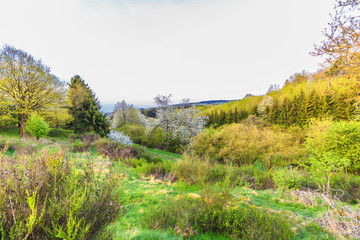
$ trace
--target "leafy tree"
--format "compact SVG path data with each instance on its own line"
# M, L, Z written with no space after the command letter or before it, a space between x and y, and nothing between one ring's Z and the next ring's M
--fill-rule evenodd
M25 124L28 117L33 111L39 111L39 112L51 109L57 106L61 106L64 100L65 90L63 83L60 82L57 77L50 73L50 69L39 60L34 59L31 55L22 50L6 45L5 45L0 53L0 92L6 96L7 100L11 101L13 107L12 112L17 118L20 128L20 136L25 138Z
M123 126L128 124L135 125L141 125L146 126L147 124L147 120L145 116L137 109L131 105L127 105L125 101L124 100L121 102L117 102L119 103L115 104L111 119L111 128L115 129Z
M331 178L334 173L341 171L350 165L350 158L343 152L347 152L346 147L351 147L350 143L359 139L360 135L359 132L356 137L352 137L350 142L346 142L349 144L345 144L341 141L348 135L343 131L338 131L339 127L333 124L331 120L327 119L322 121L312 121L308 133L305 146L309 154L309 159L304 166L312 175L312 176L323 192L330 196L331 184Z
M192 138L202 131L205 126L205 117L200 116L200 111L192 107L176 109L175 107L171 105L171 95L166 96L162 95L157 95L154 99L156 104L158 105L157 114L157 118L149 121L147 132L150 133L155 128L159 127L163 129L166 135L167 144L166 148L169 148L170 143L185 145L190 143Z
M79 75L75 75L71 80L71 82L69 85L69 97L71 105L69 108L71 114L74 120L69 124L76 132L80 133L89 132L93 132L98 134L102 136L106 136L109 132L109 125L106 117L100 110L101 108L100 103L95 94L85 82Z
M47 135L49 131L49 126L47 122L40 116L36 114L33 114L29 119L27 122L26 126L26 130L33 136L35 136L37 140Z

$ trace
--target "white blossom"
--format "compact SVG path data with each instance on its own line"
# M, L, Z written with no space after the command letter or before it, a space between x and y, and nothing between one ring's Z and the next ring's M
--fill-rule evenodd
M129 145L133 144L133 143L129 136L125 135L124 133L112 130L109 131L111 132L107 135L110 140L120 143L124 145Z

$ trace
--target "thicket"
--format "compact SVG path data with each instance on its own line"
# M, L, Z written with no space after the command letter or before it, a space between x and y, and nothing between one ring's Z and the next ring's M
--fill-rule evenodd
M255 117L250 120L243 123L237 124L226 125L218 129L208 129L197 136L192 144L192 148L195 153L200 156L208 156L228 165L232 164L238 166L259 162L268 170L275 167L292 164L296 164L304 158L304 149L301 143L303 140L303 132L297 128L290 128L288 129L272 127Z
M107 169L106 178L103 173L96 170L91 160L86 164L76 164L61 152L53 154L46 152L37 155L19 154L10 158L5 155L6 149L5 147L0 154L0 235L1 239L88 239L93 236L106 224L117 216L121 210L121 177L122 172L114 168Z

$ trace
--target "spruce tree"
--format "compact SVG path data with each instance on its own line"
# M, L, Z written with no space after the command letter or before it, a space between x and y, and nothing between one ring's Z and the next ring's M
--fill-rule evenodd
M95 94L85 82L79 75L75 75L71 80L71 83L67 85L69 85L69 97L71 104L69 108L70 112L74 119L69 125L78 133L93 132L105 137L109 130L109 125L105 115L100 111L101 108L100 103Z

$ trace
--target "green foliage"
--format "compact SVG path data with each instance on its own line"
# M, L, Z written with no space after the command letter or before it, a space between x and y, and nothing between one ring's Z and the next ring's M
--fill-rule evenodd
M147 137L146 133L145 135L146 127L142 125L134 125L126 124L119 128L117 128L117 131L123 132L125 134L130 137L130 138L133 142L137 144L146 145L147 143L146 139Z
M154 176L158 179L164 180L164 179L172 181L174 179L172 175L170 175L175 167L176 163L174 161L170 160L162 160L158 158L143 159L145 158L135 159L134 158L127 161L126 161L128 165L135 167L137 172L146 175L150 175Z
M164 201L159 207L153 209L145 215L145 221L150 227L158 229L171 229L177 234L187 237L195 236L199 233L204 233L211 232L224 234L231 239L290 239L293 235L287 220L276 214L269 214L266 210L254 208L247 206L238 206L236 202L231 201L225 193L214 193L207 198L204 196L199 197L185 196L178 196L177 198Z
M146 134L144 145L150 148L166 149L166 134L162 128L158 127L155 128L153 128L149 134Z
M26 129L31 135L35 136L37 140L47 135L49 131L49 126L42 117L36 114L33 114L27 122L26 125Z
M9 117L9 112L17 118L20 128L20 135L23 139L25 136L25 123L29 115L35 111L48 112L57 112L65 102L65 90L64 85L57 77L50 73L50 69L41 62L41 60L37 60L32 56L21 49L17 49L6 44L1 50L0 55L0 93L1 91L0 100L1 101L5 100L6 105L1 107L0 110L5 110L5 116Z
M71 79L71 83L69 85L69 92L71 105L69 108L70 113L73 117L73 121L69 125L78 133L93 132L105 137L109 132L109 125L106 116L100 111L101 107L100 103L95 94L80 76L76 75Z
M292 189L300 189L308 185L308 181L309 181L308 177L297 169L288 169L284 168L278 170L273 173L273 179L276 186L280 189L285 189L283 190Z
M61 129L51 128L50 129L48 133L49 138L50 137L61 138L67 138L73 136L74 132L74 130Z
M360 197L360 176L353 175L351 174L340 173L336 173L332 176L331 181L331 185L334 190L338 190L334 192L339 196L341 196L340 200L345 201L352 204L359 203Z
M0 232L2 239L88 239L93 236L109 221L115 218L120 211L120 201L119 186L121 186L121 172L110 167L107 173L107 178L103 178L100 172L95 169L92 161L79 165L65 157L61 153L51 154L43 152L39 155L18 155L11 159L1 154L0 172L2 177L0 179L0 209L1 223Z
M192 147L195 153L201 156L209 156L227 164L234 164L237 166L241 166L245 164L254 164L258 159L264 166L268 170L276 166L288 165L291 161L296 161L303 156L303 148L300 143L302 139L301 134L296 134L299 132L292 129L273 128L262 125L244 124L237 124L227 125L217 130L210 129L199 134L194 140Z
M344 126L350 126L355 123L333 123L329 120L325 120L323 121L313 121L308 132L308 135L305 146L310 155L308 161L304 165L322 190L328 194L330 194L331 184L331 177L335 172L340 172L350 165L350 160L342 152L344 147L343 143L338 140L342 139L344 133L353 133L354 128L344 128ZM347 143L352 142L352 140L344 142ZM356 139L358 136L354 135Z

